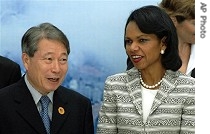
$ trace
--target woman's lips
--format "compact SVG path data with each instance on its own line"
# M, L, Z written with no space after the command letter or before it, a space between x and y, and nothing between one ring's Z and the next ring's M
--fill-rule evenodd
M143 56L137 55L133 55L132 57L131 55L133 62L138 63L136 62L142 61L140 60L144 57Z

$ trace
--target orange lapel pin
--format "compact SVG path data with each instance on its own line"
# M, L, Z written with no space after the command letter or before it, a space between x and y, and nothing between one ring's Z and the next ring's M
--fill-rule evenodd
M59 107L58 110L59 114L63 115L65 112L64 108L63 107Z

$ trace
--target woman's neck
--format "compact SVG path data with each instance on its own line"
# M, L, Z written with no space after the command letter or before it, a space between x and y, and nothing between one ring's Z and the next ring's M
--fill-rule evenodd
M181 44L179 44L179 55L182 61L182 65L179 70L180 71L183 73L186 73L188 65L189 59L190 59L191 49L191 44L183 43Z
M156 70L154 69L155 67L151 70L146 69L148 70L141 70L140 74L141 72L141 75L140 76L145 84L150 85L154 85L158 83L164 76L166 70L165 69L161 67L160 69ZM155 87L154 89L156 89Z

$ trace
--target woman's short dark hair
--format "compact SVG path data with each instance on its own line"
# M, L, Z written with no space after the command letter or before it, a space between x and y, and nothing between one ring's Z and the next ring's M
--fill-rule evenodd
M145 6L135 10L131 13L127 20L125 27L125 31L126 33L126 28L129 22L134 21L137 25L141 32L148 34L154 34L160 39L161 39L166 36L165 43L167 47L164 54L162 56L161 61L164 68L167 69L171 70L176 71L181 67L182 63L182 62L179 56L178 47L178 39L175 26L174 25L171 19L168 14L158 7L157 6L149 5L150 6ZM124 45L125 47L125 42Z

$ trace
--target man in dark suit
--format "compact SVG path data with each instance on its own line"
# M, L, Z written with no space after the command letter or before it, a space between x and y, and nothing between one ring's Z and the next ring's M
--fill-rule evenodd
M19 80L20 80L21 76L21 70L19 64L18 64L15 62L5 57L1 56L0 57L0 89L16 82Z
M70 52L69 43L67 38L63 32L56 27L49 23L43 23L38 26L33 27L26 31L22 38L22 59L27 73L16 83L0 90L0 134L93 134L94 132L93 124L92 107L89 99L74 91L61 86L68 69L68 56Z

